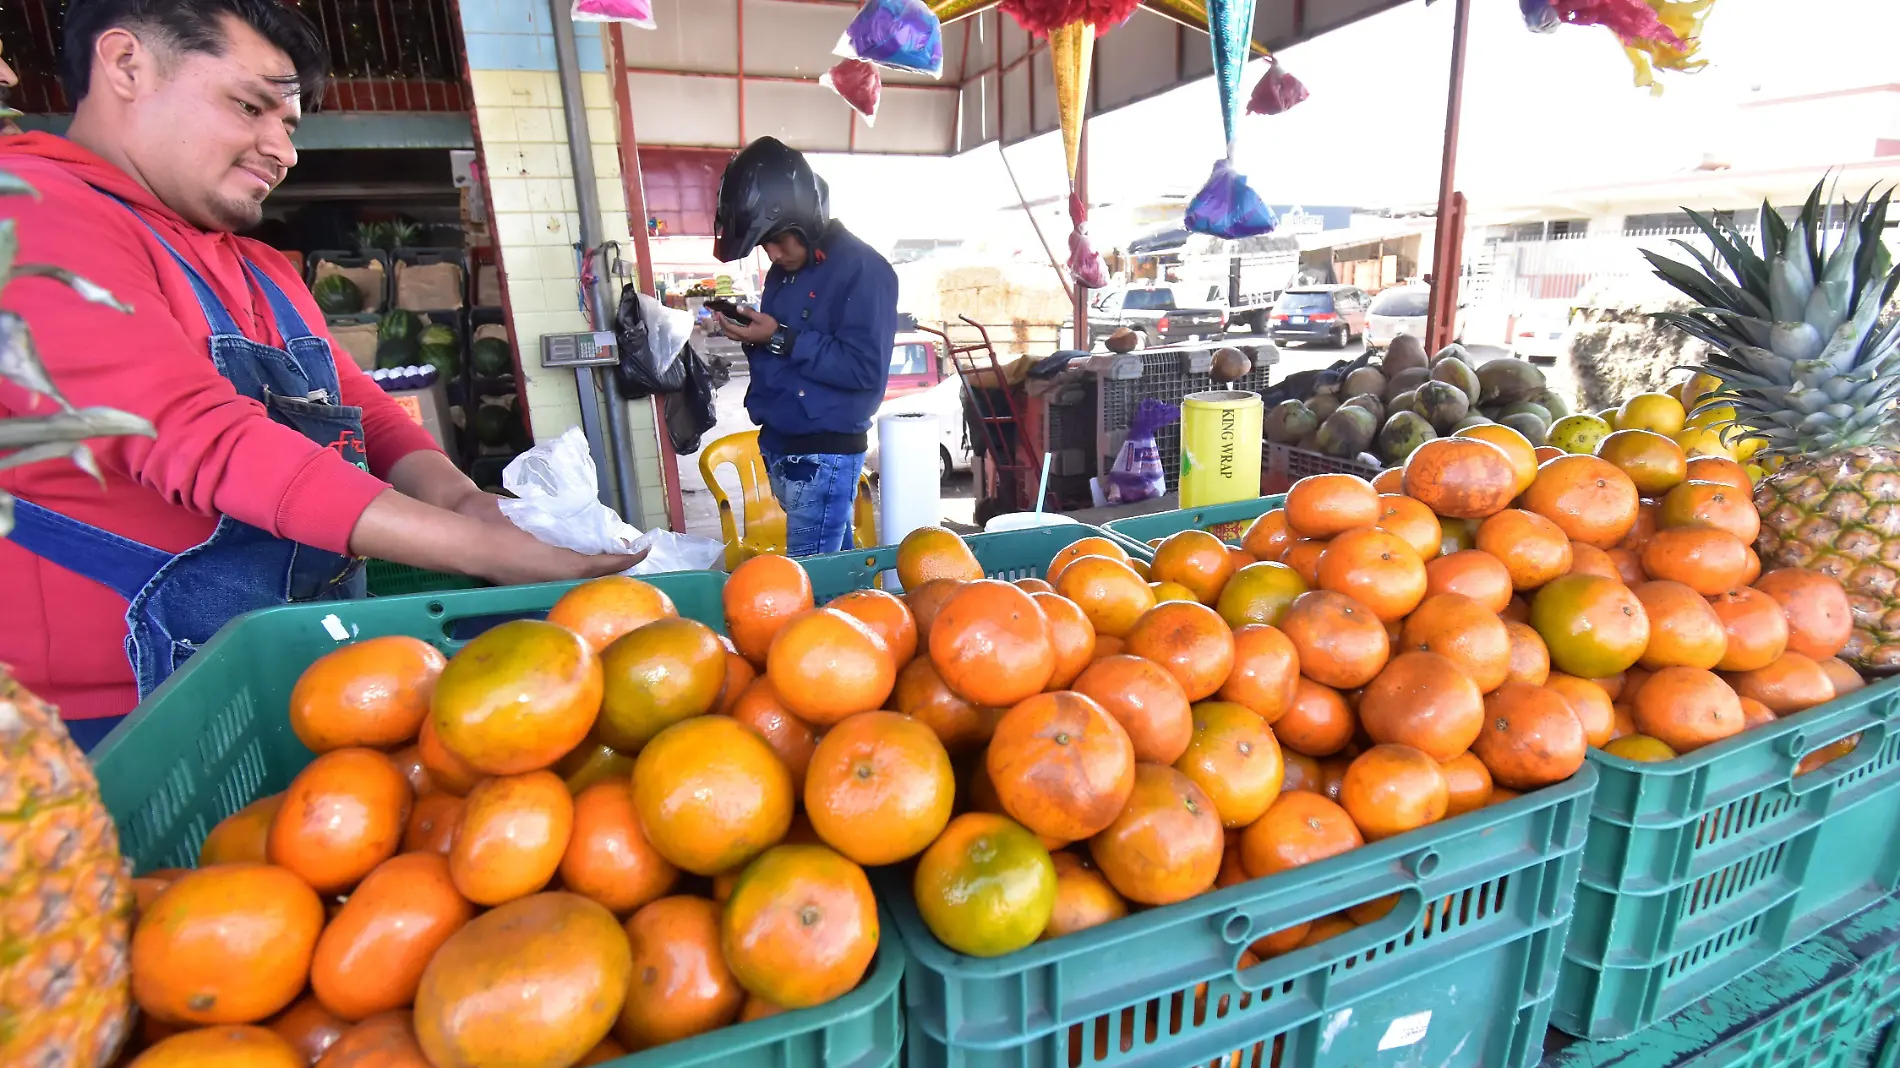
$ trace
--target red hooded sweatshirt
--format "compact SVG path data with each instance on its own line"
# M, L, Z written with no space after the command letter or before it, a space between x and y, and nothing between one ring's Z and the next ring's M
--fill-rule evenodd
M245 274L246 258L278 283L321 337L324 318L288 260L261 243L196 229L114 165L62 138L38 133L0 138L0 170L29 182L40 197L0 197L0 218L16 219L20 262L56 264L104 287L134 310L129 316L82 300L65 286L38 277L15 281L4 291L4 307L25 317L50 377L73 405L118 408L148 418L158 435L92 441L105 488L67 462L45 462L0 472L0 489L69 517L175 554L206 540L223 513L280 537L345 553L350 533L398 459L436 445L334 342L343 404L362 407L371 473L357 469L331 450L270 419L261 403L241 396L214 367L208 352L209 329L185 274L140 220L97 190L105 189L134 206L204 277L251 340L281 346L267 303ZM19 680L75 720L125 714L136 704L135 681L123 647L127 602L113 591L0 539L0 661L12 665ZM0 380L0 417L50 411L18 387Z

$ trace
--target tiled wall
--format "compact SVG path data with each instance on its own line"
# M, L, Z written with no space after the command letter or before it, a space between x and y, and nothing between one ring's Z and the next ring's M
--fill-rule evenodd
M541 335L588 329L581 307L575 245L580 236L564 110L547 0L460 0L482 150L489 174L495 233L506 278L516 340L522 352L532 430L538 441L558 436L581 421L574 372L538 369ZM584 92L605 234L621 241L630 261L632 249L619 163L613 94L603 58L602 37L593 25L576 26ZM666 525L665 499L655 420L649 401L629 404L633 458L642 514L629 520L644 528Z

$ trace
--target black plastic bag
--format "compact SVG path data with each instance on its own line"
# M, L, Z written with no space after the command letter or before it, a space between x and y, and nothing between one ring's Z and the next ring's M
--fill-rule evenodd
M683 348L681 353L656 353L649 341L650 333L640 302L641 294L636 286L629 284L623 288L619 310L615 320L615 332L619 358L616 372L623 397L637 399L655 395L677 394L686 384L688 361L681 355L691 349Z
M680 455L691 455L699 450L702 436L717 424L712 371L691 347L686 346L678 362L684 369L683 390L664 396L662 404L667 430L675 452Z

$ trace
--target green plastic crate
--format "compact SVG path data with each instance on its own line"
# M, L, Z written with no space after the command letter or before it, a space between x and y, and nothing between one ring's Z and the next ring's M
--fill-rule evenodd
M364 563L369 596L382 597L480 588L486 584L469 576L427 570L383 560L369 559Z
M1242 501L1191 509L1182 509L1114 520L1102 525L1122 544L1149 550L1148 542L1190 529L1207 530L1231 545L1239 545L1248 526L1262 514L1284 505L1285 495L1272 495Z
M1900 889L1900 690L1900 680L1886 680L1851 695L1668 762L1640 764L1592 750L1590 758L1601 774L1552 1023L1569 1034L1598 1039L1627 1036L1696 1002L1786 950ZM1856 750L1805 775L1794 774L1802 757L1851 734L1861 736Z
M987 960L956 954L931 936L906 892L884 894L910 956L905 982L908 1068L1061 1068L1129 1066L1249 1065L1258 1068L1362 1068L1393 1065L1450 1065L1456 1068L1522 1068L1541 1055L1596 774L1588 766L1566 783L1267 879L1252 881ZM1264 934L1394 893L1400 902L1386 918L1236 973L1241 952ZM894 869L879 876L893 892L905 886L906 874Z
M1892 897L1829 930L1828 937L1861 962L1867 993L1868 1009L1859 1017L1857 1030L1839 1062L1842 1068L1896 1068L1900 1063L1900 1029L1894 1025L1900 1014L1900 898Z
M346 641L390 634L412 634L451 654L481 630L503 619L542 616L574 582L280 607L253 613L233 621L131 715L94 754L102 796L118 825L121 848L137 870L194 866L199 847L212 825L256 798L282 789L312 757L290 730L284 712L291 689L304 666ZM613 1068L768 1065L778 1068L885 1068L898 1062L904 1031L899 991L905 958L889 917L873 968L854 992L825 1005L744 1024L611 1062ZM723 629L723 572L686 572L649 578L672 597L681 614Z

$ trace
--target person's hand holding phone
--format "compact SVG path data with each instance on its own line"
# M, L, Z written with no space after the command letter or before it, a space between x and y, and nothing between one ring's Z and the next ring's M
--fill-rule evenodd
M762 345L768 343L779 326L773 317L755 309L740 308L728 301L710 302L706 305L714 311L715 320L724 336L748 345Z

